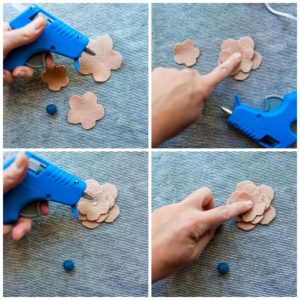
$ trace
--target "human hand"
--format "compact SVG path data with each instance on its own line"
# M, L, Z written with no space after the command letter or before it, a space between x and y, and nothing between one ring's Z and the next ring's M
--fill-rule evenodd
M206 75L200 75L197 71L190 69L181 70L166 68L157 68L152 73L152 146L156 147L168 139L174 136L197 120L202 112L206 100L217 84L224 80L241 61L241 54L235 53L224 62L218 66L210 73Z
M224 206L216 207L211 190L207 188L200 188L194 192L181 202L162 207L153 212L152 217L152 281L156 281L166 277L176 272L183 267L197 260L214 235L217 228L226 221L250 210L253 205L252 201L244 201Z
M8 23L4 23L3 30L3 58L5 59L9 52L10 52L14 49L34 41L40 36L46 26L46 22L43 17L39 16L26 26L19 29L13 30L10 27ZM33 75L33 69L29 67L25 66L21 66L15 68L11 73L7 70L3 70L3 74L4 84L11 84L14 80L16 78L30 79ZM46 57L46 62L47 68L54 68L54 62L50 53Z
M26 175L28 167L28 161L27 157L23 154L19 154L16 159L8 168L3 171L3 190L4 194L18 185L23 181ZM29 218L20 217L15 224L7 225L3 225L3 234L6 235L11 234L13 240L19 240L29 233L31 229L32 224L32 220ZM47 202L41 202L40 210L42 215L46 216L49 212L49 210Z

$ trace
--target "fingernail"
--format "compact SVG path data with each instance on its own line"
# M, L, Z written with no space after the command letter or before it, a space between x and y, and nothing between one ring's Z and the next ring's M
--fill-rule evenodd
M250 200L246 201L245 200L245 205L248 207L252 207L253 206L253 202Z
M20 70L16 72L15 77L23 77L25 74L24 70Z
M24 171L25 166L26 168L27 161L23 154L18 154L18 155L15 161L15 168L17 172L21 172Z
M37 32L38 31L39 31L44 27L45 21L43 17L40 16L35 19L34 20L32 23L33 27L33 30Z

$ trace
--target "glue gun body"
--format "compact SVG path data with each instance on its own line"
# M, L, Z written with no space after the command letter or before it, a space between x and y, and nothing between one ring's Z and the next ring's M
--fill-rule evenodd
M74 59L75 67L78 72L80 67L79 63L79 59L89 42L88 38L70 27L38 6L36 5L31 5L30 7L10 22L9 24L12 29L17 29L25 26L31 22L36 16L42 16L46 21L46 26L38 39L31 43L17 48L10 52L4 61L4 69L10 71L19 66L25 66L29 59L35 55L41 53L50 52L65 56Z
M230 116L227 121L231 125L257 142L262 146L268 148L285 148L290 146L296 142L297 138L296 134L291 130L291 124L297 120L297 92L291 92L293 93L286 94L277 108L264 111L258 110L241 104L238 96L235 97L235 105Z
M28 205L34 202L41 201L52 201L71 206L75 217L77 218L78 214L76 206L79 200L82 196L86 188L86 183L82 180L48 162L40 157L30 152L24 153L28 157L29 165L26 177L17 187L4 194L3 211L4 212L3 216L4 224L10 224L18 220L22 210ZM15 157L5 163L4 170L10 166L15 159Z

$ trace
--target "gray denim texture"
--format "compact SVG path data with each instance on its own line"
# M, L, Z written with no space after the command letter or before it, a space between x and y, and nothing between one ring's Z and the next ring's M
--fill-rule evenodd
M297 86L296 78L297 36L296 23L286 18L276 16L269 12L263 4L153 4L152 19L152 69L160 66L182 69L187 68L183 65L177 65L174 60L173 47L176 43L180 43L187 39L192 39L201 52L200 58L192 69L196 70L203 74L210 72L217 64L222 42L229 38L238 39L243 36L251 36L255 43L257 51L262 54L263 58L261 67L251 73L250 77L244 81L237 81L230 77L217 86L207 102L203 116L194 124L177 136L164 143L161 147L168 148L259 148L260 146L244 135L228 125L225 114L216 105L222 105L232 108L234 104L234 95L240 94L242 104L264 110L264 97L271 95L282 95L296 90ZM273 8L285 12L296 15L296 4L272 4Z
M55 62L67 66L67 74L70 80L69 85L58 92L49 91L46 83L41 82L39 75L42 70L38 71L34 79L27 82L19 79L4 91L4 148L11 148L143 148L148 146L148 23L148 4L56 4L40 4L42 8L91 39L107 34L112 37L115 50L120 52L123 58L121 70L113 71L110 79L105 83L96 83L91 75L82 75L76 72L73 60L68 58L55 55ZM82 95L88 91L93 92L105 109L105 117L97 123L96 127L88 131L84 130L80 125L72 125L67 122L67 115L69 111L69 98L73 95ZM4 4L4 20L9 21L20 13L9 4ZM44 110L49 103L54 103L58 109L58 113L50 117Z
M146 152L116 152L112 153L80 152L36 152L42 157L67 171L84 179L95 179L101 183L109 182L117 186L119 194L116 204L120 207L120 216L113 224L102 223L98 228L90 230L82 226L74 217L70 207L50 202L50 216L34 218L32 230L28 236L17 242L13 241L8 237L4 238L4 296L16 297L21 296L25 297L102 296L134 296L148 296L148 168L148 156ZM63 268L63 262L68 259L72 259L75 264L75 270L70 273L66 273ZM13 155L4 153L4 161Z
M258 226L250 232L241 231L235 224L233 220L226 222L201 255L198 261L168 278L152 285L152 296L188 297L205 296L209 297L284 296L296 296L297 256L297 229L296 152L207 152L171 153L153 153L152 160L152 206L153 210L165 205L178 202L197 189L204 186L209 187L213 192L217 206L224 204L229 196L235 189L237 183L243 180L252 180L258 185L263 183L272 186L275 192L273 203L277 213L275 220L268 226ZM232 270L224 276L219 275L216 268L219 262L227 262Z

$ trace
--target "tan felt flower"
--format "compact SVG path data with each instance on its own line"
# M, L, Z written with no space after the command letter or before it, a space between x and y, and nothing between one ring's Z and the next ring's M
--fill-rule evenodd
M269 208L274 197L274 192L272 188L269 186L264 184L258 187L261 194L262 194L263 200L266 205L266 209L268 209Z
M239 191L234 191L230 196L227 201L226 204L228 205L239 201Z
M249 37L243 37L238 40L230 39L224 41L221 46L221 52L219 58L219 62L222 63L227 59L233 54L238 52L242 55L242 59L240 64L234 69L231 75L233 75L238 74L240 70L241 71L245 73L248 73L251 69L253 64L252 59L254 55L254 44L253 40Z
M260 67L262 60L262 55L256 51L255 51L253 59L253 64L252 69L255 70Z
M250 183L248 184L244 187L243 192L249 193L250 195L258 193L259 191L258 187L253 183Z
M249 211L242 215L242 220L245 222L250 222L254 220L256 216L264 214L266 207L265 203L263 202L262 197L260 193L255 193L257 194L252 194L251 196L253 203L253 208ZM243 193L245 193L244 191Z
M80 214L80 219L83 219L82 215L86 215L88 221L95 221L103 214L107 214L109 210L109 202L105 200L105 198L102 199L96 198L94 200L90 200L82 197L79 201L77 205L78 210Z
M234 75L234 79L240 81L247 79L250 75L250 72L246 73L242 72L244 71L239 71L238 73Z
M255 224L243 222L244 221L237 221L236 224L240 229L247 231L252 230L254 227L255 229Z
M273 187L268 186L268 185L263 184L258 187L258 188L260 192L260 193L264 194L270 198L272 201L274 197L274 192L272 188Z
M263 219L259 222L261 223L259 224L266 225L273 221L273 220L276 216L276 209L275 211L274 207L270 206L264 215Z
M254 42L252 38L248 36L244 36L246 37L241 37L239 40L239 41L242 46L247 46L252 48L256 47L255 46Z
M96 95L91 92L86 92L82 97L75 95L70 98L69 103L71 109L68 115L68 122L72 124L81 124L83 128L87 130L92 128L96 126L96 121L102 119L105 113L104 109L102 105L97 103L97 99Z
M178 64L184 64L189 67L195 64L197 59L200 55L200 50L194 46L194 44L192 40L188 39L181 43L177 43L173 49L175 62Z
M242 55L242 59L240 64L232 71L231 75L233 75L235 80L244 80L249 77L251 69L257 69L260 65L262 60L262 56L257 52L254 51L255 44L252 38L248 36L244 37L241 37L238 41L231 38L224 41L221 46L221 52L219 56L219 63L226 61L232 54L237 52Z
M87 220L87 216L82 214L79 212L78 213L78 220L82 221L86 221Z
M55 66L54 68L50 69L49 68L42 72L41 77L41 79L43 82L48 84L48 88L53 91L59 91L62 87L66 87L69 83L69 79L66 74L66 67L62 65L58 65L60 66Z
M236 220L236 225L240 228L244 230L250 230L254 228L257 224L265 225L270 223L276 216L276 212L274 208L270 205L274 197L274 192L271 186L263 184L259 186L256 186L255 183L249 180L239 182L236 187L236 191L232 193L227 201L226 205L229 205L239 201L243 201L250 200L253 202L253 207L247 212L239 216Z
M105 82L110 78L111 74L111 70L116 70L120 68L122 61L122 57L120 53L112 50L113 48L113 42L110 36L104 35L99 37L95 40L91 40L88 46L96 55L94 56L84 53L79 60L80 64L80 73L86 75L93 74L94 80L98 82Z
M113 185L108 183L104 183L106 184L101 185L99 189L104 195L105 193L105 199L110 203L110 207L111 209L114 205L116 199L118 195L117 188Z
M251 222L251 224L258 224L264 217L264 215L257 215Z
M107 218L103 221L107 223L112 223L119 215L120 214L120 210L118 206L116 205L114 205L109 211Z
M96 181L92 179L86 181L86 192L93 196L92 200L86 199L88 198L81 197L77 205L78 213L78 218L83 225L87 228L92 229L98 227L100 223L104 222L108 223L112 223L120 214L120 210L118 206L114 203L118 195L117 189L114 185L107 183L101 185Z
M248 180L244 180L244 181L239 182L236 187L236 190L241 191L243 191L246 186L249 185L254 185L253 181Z
M90 221L86 220L87 221L82 221L81 224L85 227L89 229L93 229L97 228L100 224L100 223Z
M95 221L98 223L102 223L104 221L106 221L104 220L108 217L108 213L106 214L101 214L97 220Z

